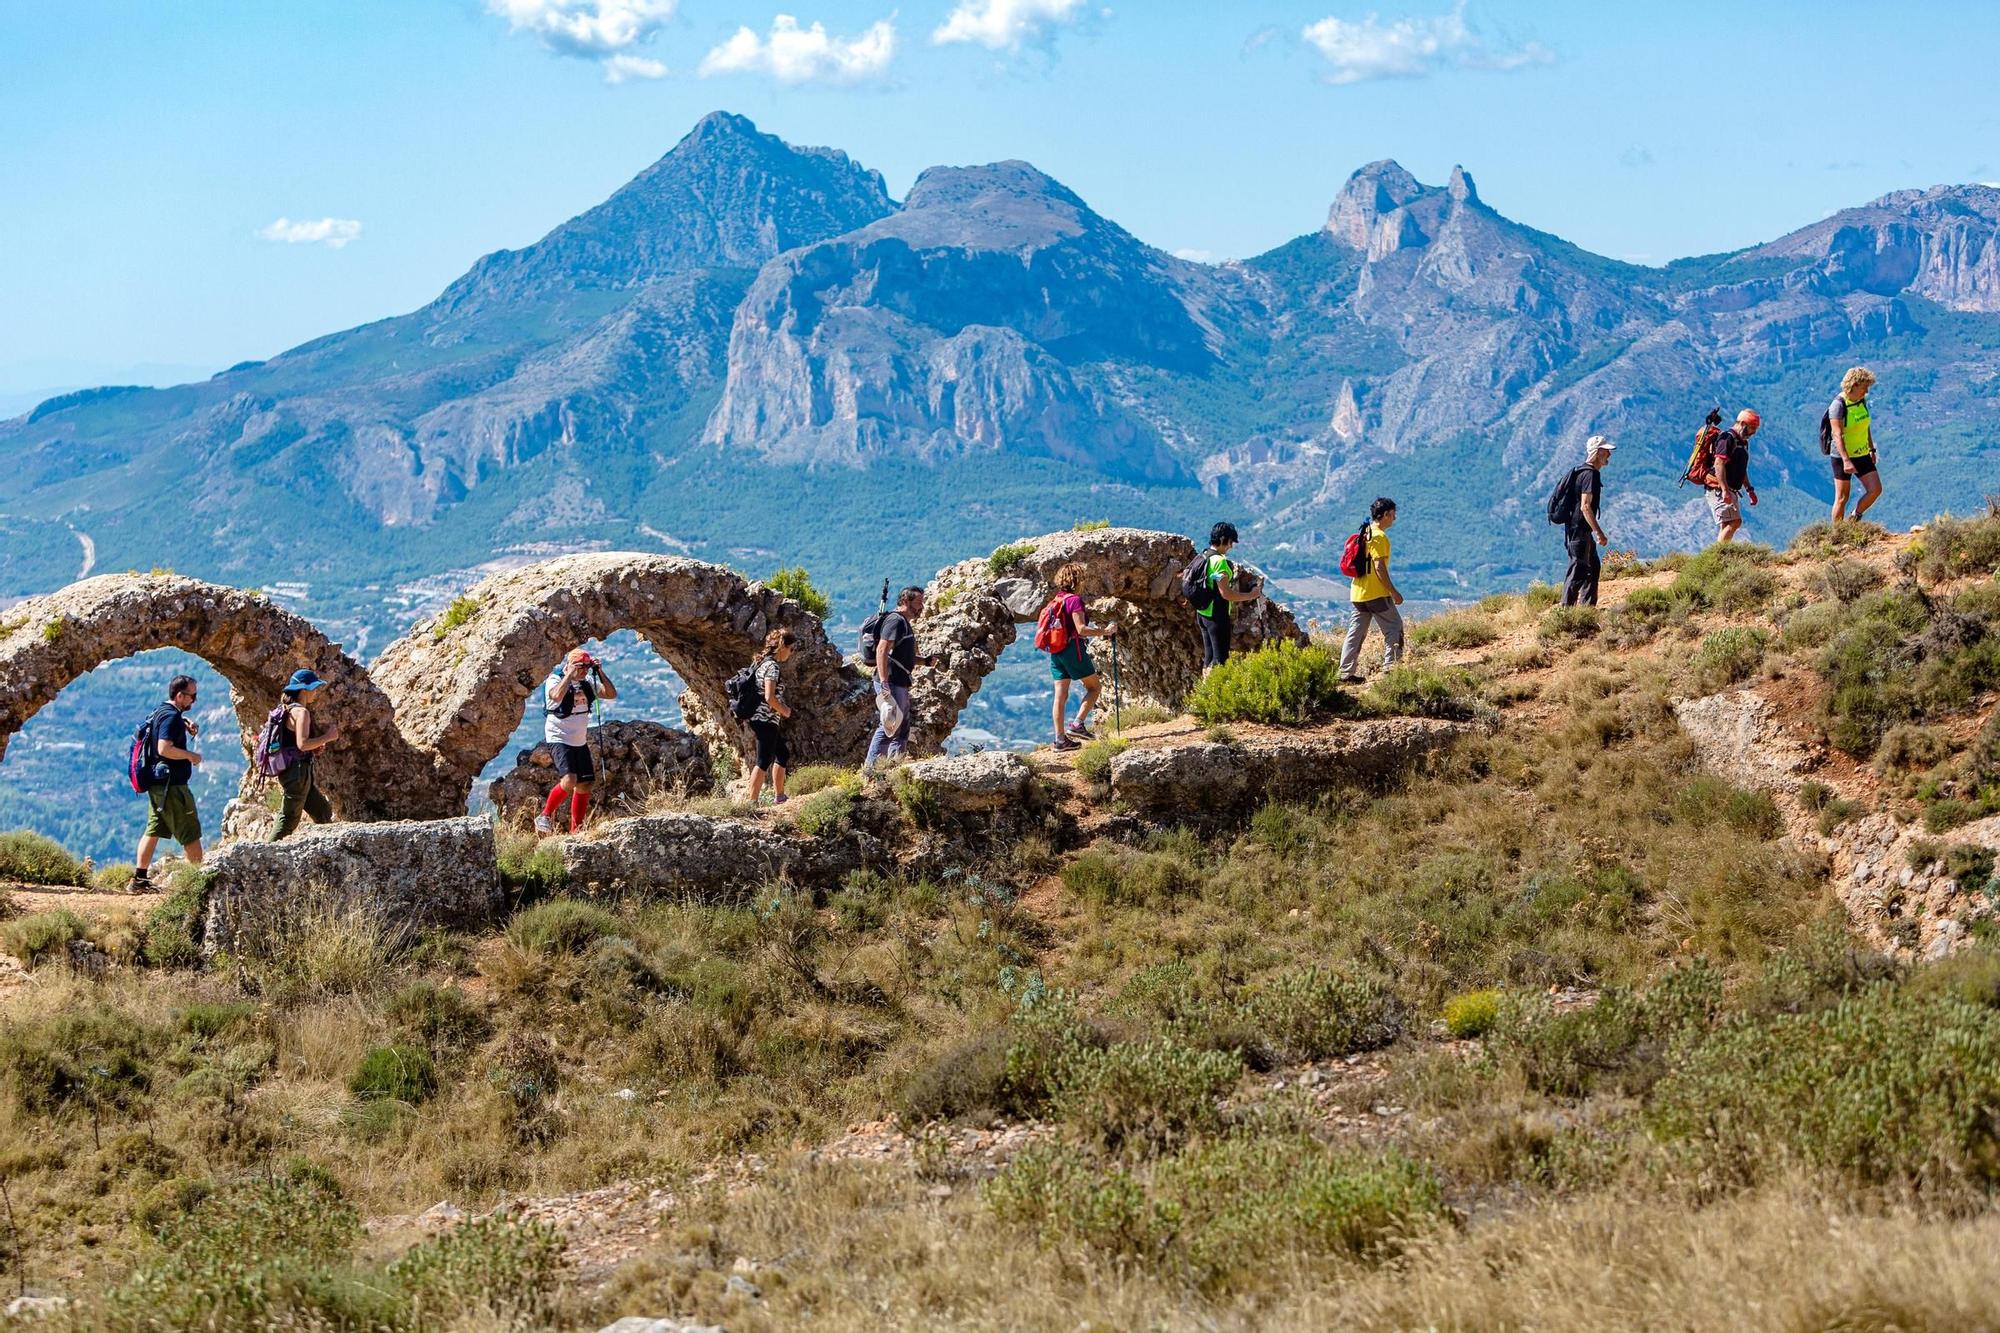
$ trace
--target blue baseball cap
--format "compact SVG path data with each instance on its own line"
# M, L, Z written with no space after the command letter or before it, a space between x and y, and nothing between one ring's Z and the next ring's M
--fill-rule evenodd
M283 688L285 692L305 692L319 689L327 684L310 669L302 668L295 671Z

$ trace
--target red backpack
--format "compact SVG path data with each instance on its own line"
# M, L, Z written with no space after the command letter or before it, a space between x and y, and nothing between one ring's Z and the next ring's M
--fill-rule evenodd
M1366 577L1371 567L1371 559L1367 546L1367 523L1346 539L1339 564L1339 571L1345 576L1356 579Z
M1053 654L1061 653L1069 646L1072 634L1068 616L1063 613L1063 606L1069 594L1059 594L1046 605L1038 617L1034 645L1037 650Z

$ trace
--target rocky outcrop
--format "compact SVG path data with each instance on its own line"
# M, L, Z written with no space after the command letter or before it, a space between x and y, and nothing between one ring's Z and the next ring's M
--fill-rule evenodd
M834 889L848 873L884 859L884 848L866 833L855 831L836 836L808 837L757 822L683 812L625 818L603 826L591 837L567 839L560 844L570 892L595 896L630 895L712 903L741 902L773 884L816 889Z
M1197 553L1193 542L1177 535L1126 528L1052 534L1016 544L1016 556L997 572L989 559L971 559L940 572L927 588L927 609L917 627L920 651L945 657L940 668L919 670L911 697L916 719L913 740L919 748L941 745L963 707L1025 624L1031 624L1054 592L1052 577L1064 564L1079 564L1086 572L1081 590L1093 623L1119 625L1118 670L1124 700L1176 708L1200 673L1201 645L1194 614L1178 591L1178 574ZM1303 642L1303 635L1288 610L1267 598L1237 607L1233 643L1239 651L1284 638ZM1090 646L1109 690L1113 655L1107 642L1093 639Z
M597 771L592 808L606 815L637 813L655 794L702 795L713 789L714 773L707 745L695 734L644 721L610 721L590 729L590 744ZM489 784L488 793L500 824L522 826L532 823L555 780L553 747L545 743L518 753L515 768Z
M475 927L491 924L502 905L492 823L482 817L444 820L308 826L281 843L241 842L209 859L203 947L206 952L254 950L280 943L312 920L353 914L369 917L393 932L434 926Z
M724 682L757 655L768 630L790 628L800 645L785 668L785 698L795 713L787 734L797 763L857 760L875 723L866 680L844 663L816 617L784 596L723 567L686 559L638 553L592 553L545 561L487 579L453 605L459 609L419 625L385 651L375 664L374 676L395 706L397 722L412 745L435 756L438 784L464 798L479 770L498 753L518 726L528 700L572 647L623 629L637 631L670 663L688 687L683 714L708 741L742 748L742 729L719 721L728 717Z
M1034 770L1021 756L1007 752L983 752L915 761L899 771L903 779L921 783L945 809L961 812L990 812L1018 806L1028 799L1034 779Z
M1430 719L1402 718L1338 724L1307 733L1267 734L1229 743L1207 742L1159 747L1135 746L1114 757L1110 770L1112 797L1155 822L1196 824L1239 814L1269 801L1300 801L1337 787L1377 785L1399 775L1470 730L1468 724Z
M241 736L200 738L197 747L238 742L247 755L285 680L298 668L310 667L329 683L322 708L342 725L343 736L317 760L318 781L340 819L362 821L402 816L434 817L464 812L464 798L439 800L430 779L431 762L399 732L390 701L357 663L304 618L277 607L261 594L167 573L126 573L89 578L0 613L0 755L15 732L65 686L105 662L160 648L176 648L203 658L228 681ZM251 766L243 788L248 804L262 803L266 783Z
M1772 704L1752 689L1676 701L1673 708L1684 733L1690 738L1704 767L1744 787L1779 794L1795 793L1812 761L1802 746L1785 734L1776 721Z

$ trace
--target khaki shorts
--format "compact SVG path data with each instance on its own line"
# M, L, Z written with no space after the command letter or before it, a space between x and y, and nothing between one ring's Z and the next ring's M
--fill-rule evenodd
M190 787L185 784L173 784L168 786L151 788L148 793L149 813L144 832L145 837L165 837L184 846L201 841L202 831L195 800Z
M1740 525L1742 520L1738 505L1725 500L1725 492L1717 488L1708 488L1707 493L1708 504L1712 516L1719 526L1727 526Z

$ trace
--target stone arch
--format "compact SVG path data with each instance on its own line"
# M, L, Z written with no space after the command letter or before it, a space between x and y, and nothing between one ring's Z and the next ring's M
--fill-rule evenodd
M283 683L296 668L309 667L330 683L329 712L342 723L343 737L318 759L317 779L341 820L366 821L407 816L407 793L424 789L431 763L407 745L395 726L389 702L363 669L308 621L271 603L261 594L176 575L127 573L94 577L21 603L0 616L0 756L14 733L71 682L106 662L161 648L181 649L204 659L228 681L246 756ZM252 767L245 773L246 794L265 782ZM221 811L208 820L219 829Z
M1199 675L1203 649L1192 609L1178 591L1179 574L1197 553L1193 542L1180 535L1128 528L1110 528L1087 532L1063 532L1026 540L1027 551L1004 571L995 573L988 558L971 559L941 570L928 587L926 610L918 625L921 650L945 655L942 669L918 672L911 700L917 718L911 741L919 749L936 749L952 731L960 712L1025 624L1032 623L1054 592L1052 577L1063 564L1077 562L1088 571L1082 591L1094 623L1117 623L1121 626L1119 665L1124 699L1177 709ZM1303 643L1306 639L1289 610L1268 598L1237 608L1232 641L1237 652L1286 638ZM1109 659L1093 645L1101 669L1109 671Z
M750 662L770 629L789 628L800 644L786 668L785 697L795 714L787 732L795 762L858 760L874 723L866 678L844 664L817 617L775 591L716 564L643 553L589 553L551 559L494 576L472 589L458 605L469 610L455 625L449 612L419 625L384 651L372 667L374 679L392 702L406 744L433 757L437 782L462 807L480 770L502 749L520 722L527 701L571 647L627 628L645 638L687 683L681 702L691 730L742 752L744 729L729 719L724 688L728 677Z

